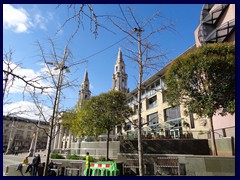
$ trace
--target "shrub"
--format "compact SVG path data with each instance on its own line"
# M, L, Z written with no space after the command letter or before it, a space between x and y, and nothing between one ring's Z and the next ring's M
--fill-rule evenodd
M52 159L64 159L66 158L62 155L57 153L52 153L50 157Z
M85 160L85 157L76 155L77 154L72 154L74 155L67 155L67 159L81 160Z
M106 158L104 156L100 156L99 159L99 161L106 161Z

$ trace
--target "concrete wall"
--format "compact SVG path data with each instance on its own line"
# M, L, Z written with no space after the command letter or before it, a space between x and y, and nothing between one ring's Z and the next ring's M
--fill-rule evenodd
M235 157L231 157L211 156L202 156L190 155L168 154L144 154L143 157L146 161L146 175L156 175L157 170L156 169L154 165L156 161L157 157L178 157L180 166L180 175L191 176L235 176ZM138 154L120 153L118 155L118 160L121 160L125 164L127 159L138 159ZM136 169L132 168L132 172L136 172Z
M89 152L91 156L95 157L93 158L98 158L102 156L105 157L106 157L107 147L107 142L105 141L100 141L96 142L81 142L80 148L72 148L71 150L71 154L77 154L81 156L85 156L87 151L88 152ZM116 159L117 157L117 153L121 152L120 151L120 141L109 141L109 158L112 159Z
M235 138L231 137L227 137L227 138L220 139L216 139L216 143L218 154L218 155L223 156L234 156L235 154ZM210 150L210 154L212 154L212 149L211 151L212 144L212 140L209 139L208 142Z
M235 157L216 157L212 156L208 157L203 157L199 156L201 157L185 157L186 165L186 175L193 176L235 176Z
M60 164L62 165L58 165L58 167L60 170L62 166L65 174L65 168L71 167L77 167L77 168L81 169L80 174L82 176L85 169L85 160L77 160L61 159L52 159L54 163ZM7 166L5 174L7 176L31 176L31 174L29 173L23 173L26 171L27 167L28 166L23 166L23 171L22 169L23 174L22 174L18 171L16 171L18 164L14 164L16 165L11 165ZM80 166L83 168L79 168ZM60 174L62 173L60 172L59 172Z
M211 140L203 139L163 139L161 140L143 140L143 149L145 154L185 154L204 155L208 155L212 154L211 151ZM94 158L98 158L102 156L106 157L106 141L99 142L82 142L79 149L78 147L70 149L70 154L76 154L81 156L85 156L86 152L89 152ZM109 141L109 158L113 159L117 159L117 154L121 152L122 153L137 153L137 140L126 140L122 142L118 141ZM217 146L218 152L220 156L231 156L235 155L235 145L234 138L230 138L216 139Z
M159 140L142 140L143 150L144 154L185 154L204 155L210 155L209 147L207 139L161 139ZM123 153L137 153L138 151L138 144L137 140L127 140L123 142L122 141L120 148L120 152Z

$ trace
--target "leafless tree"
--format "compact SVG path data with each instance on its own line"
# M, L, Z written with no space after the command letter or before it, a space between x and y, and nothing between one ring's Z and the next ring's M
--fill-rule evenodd
M159 44L158 42L154 44L154 39L161 32L165 30L169 30L174 31L173 26L175 25L171 21L167 21L167 23L162 25L160 23L156 26L152 23L163 19L159 12L156 13L151 17L147 19L138 20L134 13L133 9L128 7L126 11L123 11L121 6L119 4L119 7L122 13L122 18L109 18L110 21L120 30L128 35L129 35L129 47L125 50L130 54L126 56L134 62L135 62L138 68L138 82L137 89L138 87L137 95L138 113L137 111L138 118L138 122L137 126L138 132L138 145L139 167L139 175L142 176L144 175L143 166L143 160L142 137L141 133L143 125L142 121L141 108L141 103L142 101L141 96L143 88L142 86L143 80L143 75L146 75L149 71L149 69L159 70L159 68L164 66L163 60L167 58L165 54L159 50Z
M72 21L76 21L76 28L75 26L74 31L72 34L70 38L70 40L77 34L81 27L83 30L87 22L89 22L89 29L92 34L97 38L99 28L102 28L114 34L116 33L108 28L107 28L106 24L101 24L99 19L101 18L105 19L107 17L113 17L113 15L99 15L95 13L95 10L93 5L91 4L73 4L61 5L61 4L57 6L58 7L56 8L65 7L66 5L68 13L68 17L60 27L56 33L56 34L60 32L60 30L64 28L68 23ZM86 20L88 21L84 21L84 18L88 19Z
M15 81L18 80L22 81L24 84L23 93L25 92L28 87L34 88L33 89L33 91L38 90L40 90L41 92L45 92L43 91L47 89L50 87L45 87L40 84L41 78L40 76L37 76L33 78L26 77L25 75L19 74L17 73L17 69L22 67L20 63L14 63L13 58L13 53L14 53L12 49L11 49L8 51L3 53L3 99L6 95L7 96Z
M73 60L73 56L68 46L69 40L65 47L63 55L59 55L58 51L56 47L56 43L52 39L48 39L50 46L50 50L46 50L38 41L37 44L40 50L40 59L45 63L46 69L45 76L46 74L45 80L51 81L53 92L45 94L51 103L51 107L53 111L51 116L49 120L45 115L45 113L41 104L43 104L41 101L41 94L34 92L30 92L32 100L37 108L39 113L45 121L47 121L50 123L49 128L49 132L46 132L48 136L47 148L46 165L44 169L44 175L47 175L47 166L49 162L52 144L57 134L59 134L59 129L55 127L57 127L60 123L61 109L62 111L61 104L62 90L68 88L74 87L77 78L70 79L65 75L70 72L70 68L74 67L85 62L81 60Z

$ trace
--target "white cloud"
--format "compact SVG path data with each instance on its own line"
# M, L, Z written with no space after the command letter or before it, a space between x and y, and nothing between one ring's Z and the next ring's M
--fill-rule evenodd
M35 24L39 26L41 28L39 29L47 30L45 23L48 21L41 15L40 14L36 14L34 20Z
M10 29L14 31L15 32L20 33L27 32L30 27L32 26L32 22L30 20L28 13L22 8L15 8L11 5L7 4L3 4L3 27L6 29Z
M13 73L22 77L24 76L24 79L27 80L35 80L37 81L32 83L32 84L38 87L52 87L52 84L45 79L43 81L42 77L46 75L46 72L43 72L42 69L39 71L35 71L32 69L21 68L21 67L16 65L15 63L11 63L10 65L11 69L14 69ZM9 92L7 93L22 93L24 90L25 85L26 87L26 83L23 81L17 78L16 77L11 85L10 83L8 87L7 85L7 89L9 89ZM51 88L47 88L49 89L45 89L45 93L43 93L43 95L46 95L46 93L53 93L53 89ZM8 67L7 66L4 62L3 65L3 69L6 70L7 70ZM33 87L28 86L28 91L33 91ZM36 90L36 92L41 92L38 90ZM12 76L8 78L11 79L12 77ZM4 78L4 73L3 76Z
M39 28L43 30L47 30L47 25L49 22L54 20L54 18L53 13L49 12L44 12L45 16L43 16L41 11L35 5L34 8L30 11L26 11L25 9L21 8L16 8L9 4L3 4L3 25L4 29L9 29L15 32L20 33L29 32L30 30L30 28Z
M5 115L9 115L18 116L20 117L32 119L39 120L40 117L40 120L44 120L44 119L41 115L39 118L39 111L35 105L34 103L26 101L20 101L18 102L17 102L9 104L5 104L3 107L3 114ZM52 114L52 109L51 109L46 106L42 105L42 107L46 121L47 119L48 121Z

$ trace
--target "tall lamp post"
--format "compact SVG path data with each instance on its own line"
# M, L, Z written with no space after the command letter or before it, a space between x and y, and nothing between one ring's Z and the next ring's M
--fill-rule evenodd
M32 140L30 147L28 156L30 157L34 157L36 150L37 145L38 135L40 124L40 116L38 122L36 132L34 132ZM41 115L37 114L35 115L39 115L39 116Z
M11 150L13 142L13 131L15 130L13 130L15 126L14 125L14 121L15 123L14 118L11 126L10 134L9 137L8 144L6 152L6 154L11 154Z
M66 71L68 67L65 66L66 58L67 60L67 47L65 47L64 52L63 60L62 62L57 64L59 66L55 68L55 70L59 69L60 70L59 73L56 90L56 94L55 97L53 110L52 117L50 119L50 132L48 140L48 142L47 147L48 145L47 152L46 163L44 169L44 176L46 176L47 172L47 168L49 163L49 159L51 151L51 145L53 138L53 132L54 124L56 121L57 116L58 112L59 105L60 99L61 88L63 79L63 70L66 69ZM46 62L46 63L51 65L55 65L54 63L50 62Z
M39 118L37 128L35 140L35 143L33 152L33 156L34 156L37 148L37 143L39 130L40 124L40 119L41 115L39 115Z

